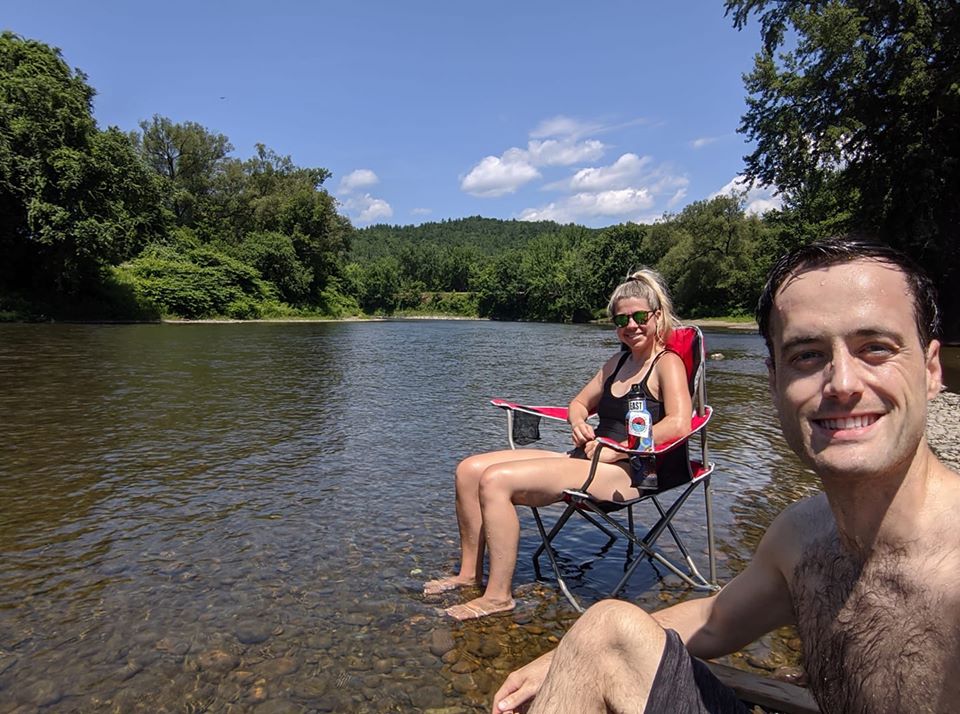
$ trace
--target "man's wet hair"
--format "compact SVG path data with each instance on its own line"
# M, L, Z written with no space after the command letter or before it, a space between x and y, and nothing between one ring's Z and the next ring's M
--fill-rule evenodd
M798 247L780 258L769 271L766 283L759 299L756 314L760 334L764 337L771 360L774 354L770 330L770 320L775 296L781 287L789 278L807 271L860 260L872 260L892 266L902 272L906 280L913 299L915 320L921 344L925 350L931 340L940 336L940 317L934 285L928 276L913 260L903 253L870 237L860 236L845 236L817 241Z

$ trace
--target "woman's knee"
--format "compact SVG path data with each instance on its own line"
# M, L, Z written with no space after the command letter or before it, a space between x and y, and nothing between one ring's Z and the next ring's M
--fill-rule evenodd
M479 486L480 477L483 473L485 466L483 462L483 455L474 455L466 458L459 463L455 471L455 485L458 492L463 491L476 492Z
M479 495L481 503L504 500L509 499L512 494L511 477L512 471L509 465L494 464L484 469L479 479L478 485Z

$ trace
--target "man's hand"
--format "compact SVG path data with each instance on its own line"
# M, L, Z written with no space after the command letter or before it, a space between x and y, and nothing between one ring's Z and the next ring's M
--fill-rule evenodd
M511 673L494 696L492 710L492 714L518 714L526 710L530 703L539 691L550 667L555 651L550 651L518 670Z

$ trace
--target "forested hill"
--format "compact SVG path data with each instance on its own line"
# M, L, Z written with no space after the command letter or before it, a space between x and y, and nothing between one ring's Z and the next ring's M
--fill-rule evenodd
M473 216L464 218L425 223L420 225L396 226L379 224L354 231L352 239L352 259L360 261L373 259L398 253L402 246L414 247L428 244L447 248L460 247L470 248L485 256L492 256L511 248L521 248L540 235L559 232L562 225L551 221L530 222L514 220L503 220Z

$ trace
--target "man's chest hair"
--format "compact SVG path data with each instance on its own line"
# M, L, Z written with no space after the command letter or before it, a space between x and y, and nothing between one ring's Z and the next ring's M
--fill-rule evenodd
M825 711L864 712L895 711L949 711L938 704L942 698L946 663L960 660L957 633L957 569L945 570L955 556L941 547L919 557L904 551L889 550L864 562L841 548L834 532L807 547L795 570L791 587L799 632L804 643L805 663L815 693Z

